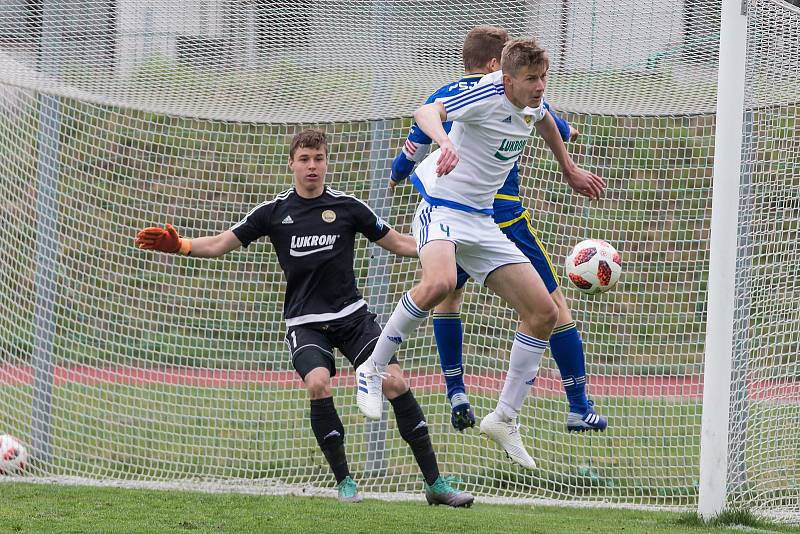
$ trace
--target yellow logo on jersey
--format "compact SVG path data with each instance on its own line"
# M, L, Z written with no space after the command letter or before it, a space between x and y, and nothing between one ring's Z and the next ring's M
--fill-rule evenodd
M336 217L336 215L334 211L329 209L322 212L322 217L323 221L327 223L331 223L335 221Z

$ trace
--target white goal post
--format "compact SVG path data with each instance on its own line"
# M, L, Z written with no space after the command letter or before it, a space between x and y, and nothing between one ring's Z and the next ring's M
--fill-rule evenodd
M726 209L712 209L709 268L710 274L708 288L708 312L701 435L700 480L698 511L702 518L710 519L720 514L726 505L727 491L732 366L739 201L739 191L741 174L747 25L746 14L747 4L734 0L722 2L715 144L713 206L724 206Z
M452 430L431 325L424 325L398 354L425 413L443 472L460 476L460 486L487 500L697 510L707 519L730 507L794 523L800 522L800 292L794 280L800 228L800 9L782 0L512 0L496 3L474 0L347 1L9 0L0 3L0 380L0 433L16 436L32 453L27 480L266 493L329 494L334 482L308 424L308 402L283 345L283 278L273 250L266 239L213 261L153 254L132 246L138 228L171 222L188 238L220 232L292 183L286 164L289 139L303 127L322 126L331 140L330 184L366 201L395 228L407 233L418 197L409 184L390 194L386 186L390 161L403 144L414 109L439 87L462 76L461 41L478 23L504 26L512 36L535 35L547 48L551 62L546 100L581 133L568 147L578 164L603 176L609 186L602 200L591 202L572 194L540 138L532 139L520 162L522 193L533 224L561 276L567 251L579 240L598 237L610 242L622 253L623 277L614 291L592 298L563 287L585 344L589 393L610 425L606 433L566 434L566 405L557 368L549 354L520 418L526 443L540 467L524 474L477 434ZM367 425L355 406L353 375L340 358L334 388L351 469L367 496L419 499L422 484L413 459L391 419ZM469 283L462 312L467 387L479 418L497 401L516 324L514 314L484 288ZM419 274L416 262L393 257L360 240L355 269L364 296L382 321Z

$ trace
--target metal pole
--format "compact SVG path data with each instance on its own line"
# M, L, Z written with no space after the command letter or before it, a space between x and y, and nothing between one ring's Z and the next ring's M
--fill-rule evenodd
M698 511L702 519L711 519L719 515L725 507L727 495L728 443L732 355L739 196L742 149L747 17L741 0L723 0L722 7L713 183L707 323L700 461L700 481Z
M57 294L57 278L59 246L57 236L60 127L60 104L58 98L47 94L39 94L40 120L38 139L37 185L37 214L35 266L35 282L36 292L34 308L35 325L32 363L34 375L31 432L32 459L43 464L51 463L51 427L55 325L56 320L54 310ZM39 58L40 69L48 75L57 76L59 55L63 52L60 45L61 37L60 8L58 2L45 2L42 6L42 27L40 39L41 46Z
M380 218L387 219L391 208L391 200L387 194L388 180L391 159L390 155L392 147L389 133L390 121L379 120L373 121L371 131L369 204ZM371 256L368 272L369 303L373 312L377 314L379 323L385 325L392 311L388 296L390 284L389 265L389 252L376 245L372 245ZM384 476L386 471L385 446L388 412L384 408L381 421L368 421L365 430L367 434L367 460L365 471L368 476L377 477Z
M391 200L387 194L388 180L393 149L389 133L391 123L384 119L372 121L371 131L369 204L379 217L387 220L391 206ZM389 252L372 244L367 286L369 295L369 304L373 312L377 314L379 323L385 325L392 311L388 296L390 284L389 268ZM367 459L365 467L365 475L371 477L380 477L385 476L387 465L385 454L385 448L388 414L384 401L381 421L367 421L365 427L367 438ZM376 116L380 114L381 99L387 94L390 83L379 69L375 71L372 98ZM377 0L372 4L375 25L374 30L378 43L384 43L382 35L385 30L384 20L386 7L382 1Z

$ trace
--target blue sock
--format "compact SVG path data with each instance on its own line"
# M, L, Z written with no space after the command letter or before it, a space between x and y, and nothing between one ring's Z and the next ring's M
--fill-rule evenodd
M462 322L459 313L433 313L433 328L441 366L446 382L448 400L458 393L465 394L465 387L463 379L462 350L463 336Z
M551 353L560 371L563 386L569 403L570 411L584 415L589 409L586 391L585 360L582 342L574 322L555 327L549 340Z

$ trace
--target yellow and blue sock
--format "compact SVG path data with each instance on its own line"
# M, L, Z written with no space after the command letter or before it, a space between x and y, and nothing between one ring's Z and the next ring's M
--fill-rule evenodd
M574 321L555 328L549 340L551 353L560 371L563 386L569 403L570 411L583 415L589 411L589 406L586 391L585 360L582 341Z
M433 313L433 328L439 356L441 368L446 382L448 400L458 393L465 394L465 386L463 376L463 357L462 353L463 341L463 327L459 313Z

